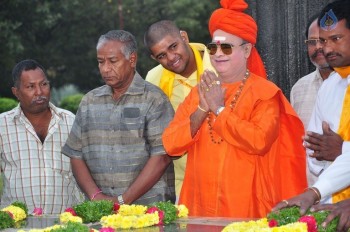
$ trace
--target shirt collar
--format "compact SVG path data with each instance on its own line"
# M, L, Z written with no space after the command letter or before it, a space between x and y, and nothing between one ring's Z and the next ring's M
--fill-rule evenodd
M49 107L51 111L53 117L60 117L61 119L63 112L58 110L59 109L50 102L49 103ZM20 104L20 102L14 109L13 120L17 119L21 117L25 117L25 116L22 109L21 110Z
M138 73L139 72L135 72L135 74L131 83L129 87L125 93L123 94L126 95L134 95L143 94L144 92L145 86L145 82L142 78ZM105 85L101 87L96 91L95 96L112 96L112 89L110 86L106 85Z

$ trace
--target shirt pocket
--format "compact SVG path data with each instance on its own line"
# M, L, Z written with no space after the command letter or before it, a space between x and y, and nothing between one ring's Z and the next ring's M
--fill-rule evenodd
M131 136L143 137L144 130L145 124L145 119L141 114L141 112L139 108L133 107L127 107L123 109L121 118L120 123L120 129L122 133L123 134Z

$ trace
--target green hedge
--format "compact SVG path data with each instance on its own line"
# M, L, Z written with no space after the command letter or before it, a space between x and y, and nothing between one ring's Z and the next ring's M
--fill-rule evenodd
M0 113L2 113L8 111L12 109L18 105L18 102L16 100L9 98L0 98Z
M74 94L76 95L71 95L64 98L63 99L60 104L60 107L64 109L68 110L75 114L76 113L79 106L81 100L84 95L82 94Z

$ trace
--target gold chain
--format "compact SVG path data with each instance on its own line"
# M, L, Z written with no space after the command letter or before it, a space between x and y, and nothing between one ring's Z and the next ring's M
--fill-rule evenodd
M183 80L179 79L175 79L179 82L181 82L179 83L189 88L190 89L191 89L194 87L192 86Z
M236 104L239 97L240 96L243 89L245 85L246 81L248 78L250 73L248 69L247 69L244 77L241 82L239 87L234 96L230 104L231 111L232 111ZM220 136L219 139L220 140L215 140L213 133L213 129L211 123L211 113L210 111L207 117L207 121L209 129L209 134L211 138L211 141L215 144L219 144L224 141L223 140Z

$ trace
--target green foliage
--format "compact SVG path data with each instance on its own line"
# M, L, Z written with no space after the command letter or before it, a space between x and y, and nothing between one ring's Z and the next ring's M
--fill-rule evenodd
M24 210L26 215L28 215L28 210L27 206L24 202L16 201L14 202L10 205L16 206Z
M7 212L1 211L0 212L0 230L13 227L15 224L14 220L11 217Z
M2 113L8 111L12 109L18 105L18 102L16 100L9 98L0 98L0 113Z
M77 111L81 100L84 95L82 94L77 94L69 96L68 96L64 98L63 99L61 102L60 107L64 109L68 110L74 113L74 115Z
M270 213L267 217L269 221L273 219L277 221L279 226L285 225L290 223L297 222L301 216L299 207L295 206L292 207L286 208L285 208L279 211L273 212ZM329 214L329 211L323 211L313 212L309 211L304 215L310 215L314 217L317 223L318 227L318 232L331 232L336 231L336 229L339 219L338 217L331 221L331 223L326 227L328 228L323 228L321 225L322 223L326 218Z
M187 31L191 41L206 43L210 40L207 23L212 11L219 7L219 1L167 0L136 0L77 0L43 1L6 0L1 2L0 7L0 69L2 84L0 90L3 96L8 97L12 96L11 89L11 70L17 61L27 58L34 58L46 68L52 86L57 88L69 84L75 84L81 92L86 92L102 84L96 60L96 44L99 36L112 29L123 29L129 31L135 35L139 46L137 70L143 77L157 63L150 58L143 45L143 36L147 28L151 23L163 19L174 20L180 28ZM30 13L23 14L30 9Z
M102 200L98 201L85 201L82 203L75 206L73 206L73 208L78 216L81 217L84 223L95 222L99 221L103 216L106 216L112 214L113 210L113 202L111 201L105 200Z
M164 224L168 224L171 223L177 219L177 208L169 201L165 202L158 202L153 204L153 206L155 206L164 212L164 221L163 219Z
M90 231L89 227L80 223L73 222L69 222L65 225L63 225L59 228L51 230L51 232L88 232Z
M81 93L77 87L78 86L76 86L72 84L65 84L65 85L55 88L56 87L51 88L51 96L50 101L57 106L59 106L63 98L67 97L68 96L77 94Z

